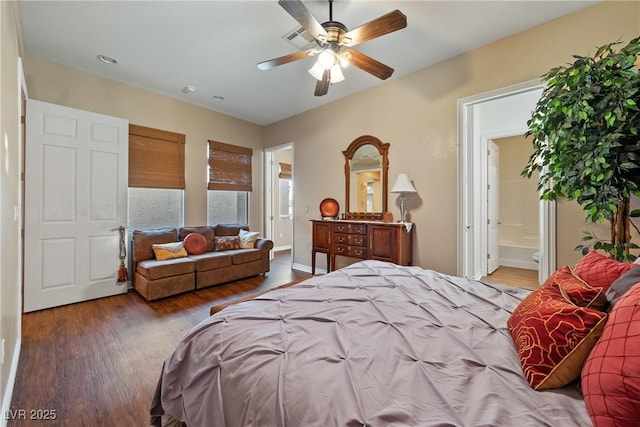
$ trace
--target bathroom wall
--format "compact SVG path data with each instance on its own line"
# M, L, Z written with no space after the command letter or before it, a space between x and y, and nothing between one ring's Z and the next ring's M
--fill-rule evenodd
M533 259L533 255L538 252L539 244L539 202L537 190L537 173L530 179L521 176L521 172L526 164L532 152L531 143L521 135L509 137L494 139L500 150L499 159L499 225L499 265L522 268L537 269L538 265Z

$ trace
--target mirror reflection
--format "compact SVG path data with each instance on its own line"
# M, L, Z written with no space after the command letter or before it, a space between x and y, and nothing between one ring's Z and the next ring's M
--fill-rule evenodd
M365 135L354 140L344 152L345 158L345 212L379 214L380 218L387 209L387 198L388 186L387 181L388 159L389 143L383 143L376 137Z
M382 188L381 183L382 161L382 156L375 146L368 144L358 148L350 162L350 171L351 175L350 180L351 185L350 194L351 197L350 204L351 209L360 212L382 212Z

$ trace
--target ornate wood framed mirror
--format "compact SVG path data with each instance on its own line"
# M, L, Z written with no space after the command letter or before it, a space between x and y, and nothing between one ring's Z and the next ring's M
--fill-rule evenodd
M345 158L345 219L382 219L384 212L387 212L388 178L388 157L389 143L384 143L374 136L364 135L353 140L347 149L343 151Z

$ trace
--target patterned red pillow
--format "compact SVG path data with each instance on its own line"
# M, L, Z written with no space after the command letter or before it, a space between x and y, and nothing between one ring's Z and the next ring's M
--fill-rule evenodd
M549 286L555 282L560 288L564 290L571 301L578 306L583 307L587 307L600 310L607 306L608 302L602 289L592 287L574 274L569 266L564 266L558 270L551 276L547 280L543 286Z
M626 272L635 266L634 264L621 262L603 255L595 251L591 251L580 259L573 270L577 275L591 286L601 288L606 291L613 282Z
M240 249L239 240L239 236L214 236L215 246L215 251L222 251Z
M563 387L579 377L583 364L601 333L606 320L606 314L597 310L577 306L568 300L555 282L551 282L533 292L523 300L508 319L507 325L512 336L526 379L534 389L540 390Z
M208 243L206 239L202 234L198 233L190 233L183 239L184 247L189 255L195 255L204 253L207 249Z
M636 284L614 305L600 339L587 359L582 372L582 389L587 410L595 427L624 426L639 426L640 414L640 284Z

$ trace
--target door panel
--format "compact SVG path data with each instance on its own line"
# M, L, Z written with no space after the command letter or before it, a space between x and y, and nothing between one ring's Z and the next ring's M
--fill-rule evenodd
M25 156L25 245L24 312L32 311L127 292L127 285L116 281L119 264L119 226L127 224L128 146L128 120L121 119L33 100L27 100Z
M488 231L487 235L488 243L487 254L488 252L487 263L487 274L494 272L499 266L499 146L492 141L488 141L488 189L487 193L488 201Z

